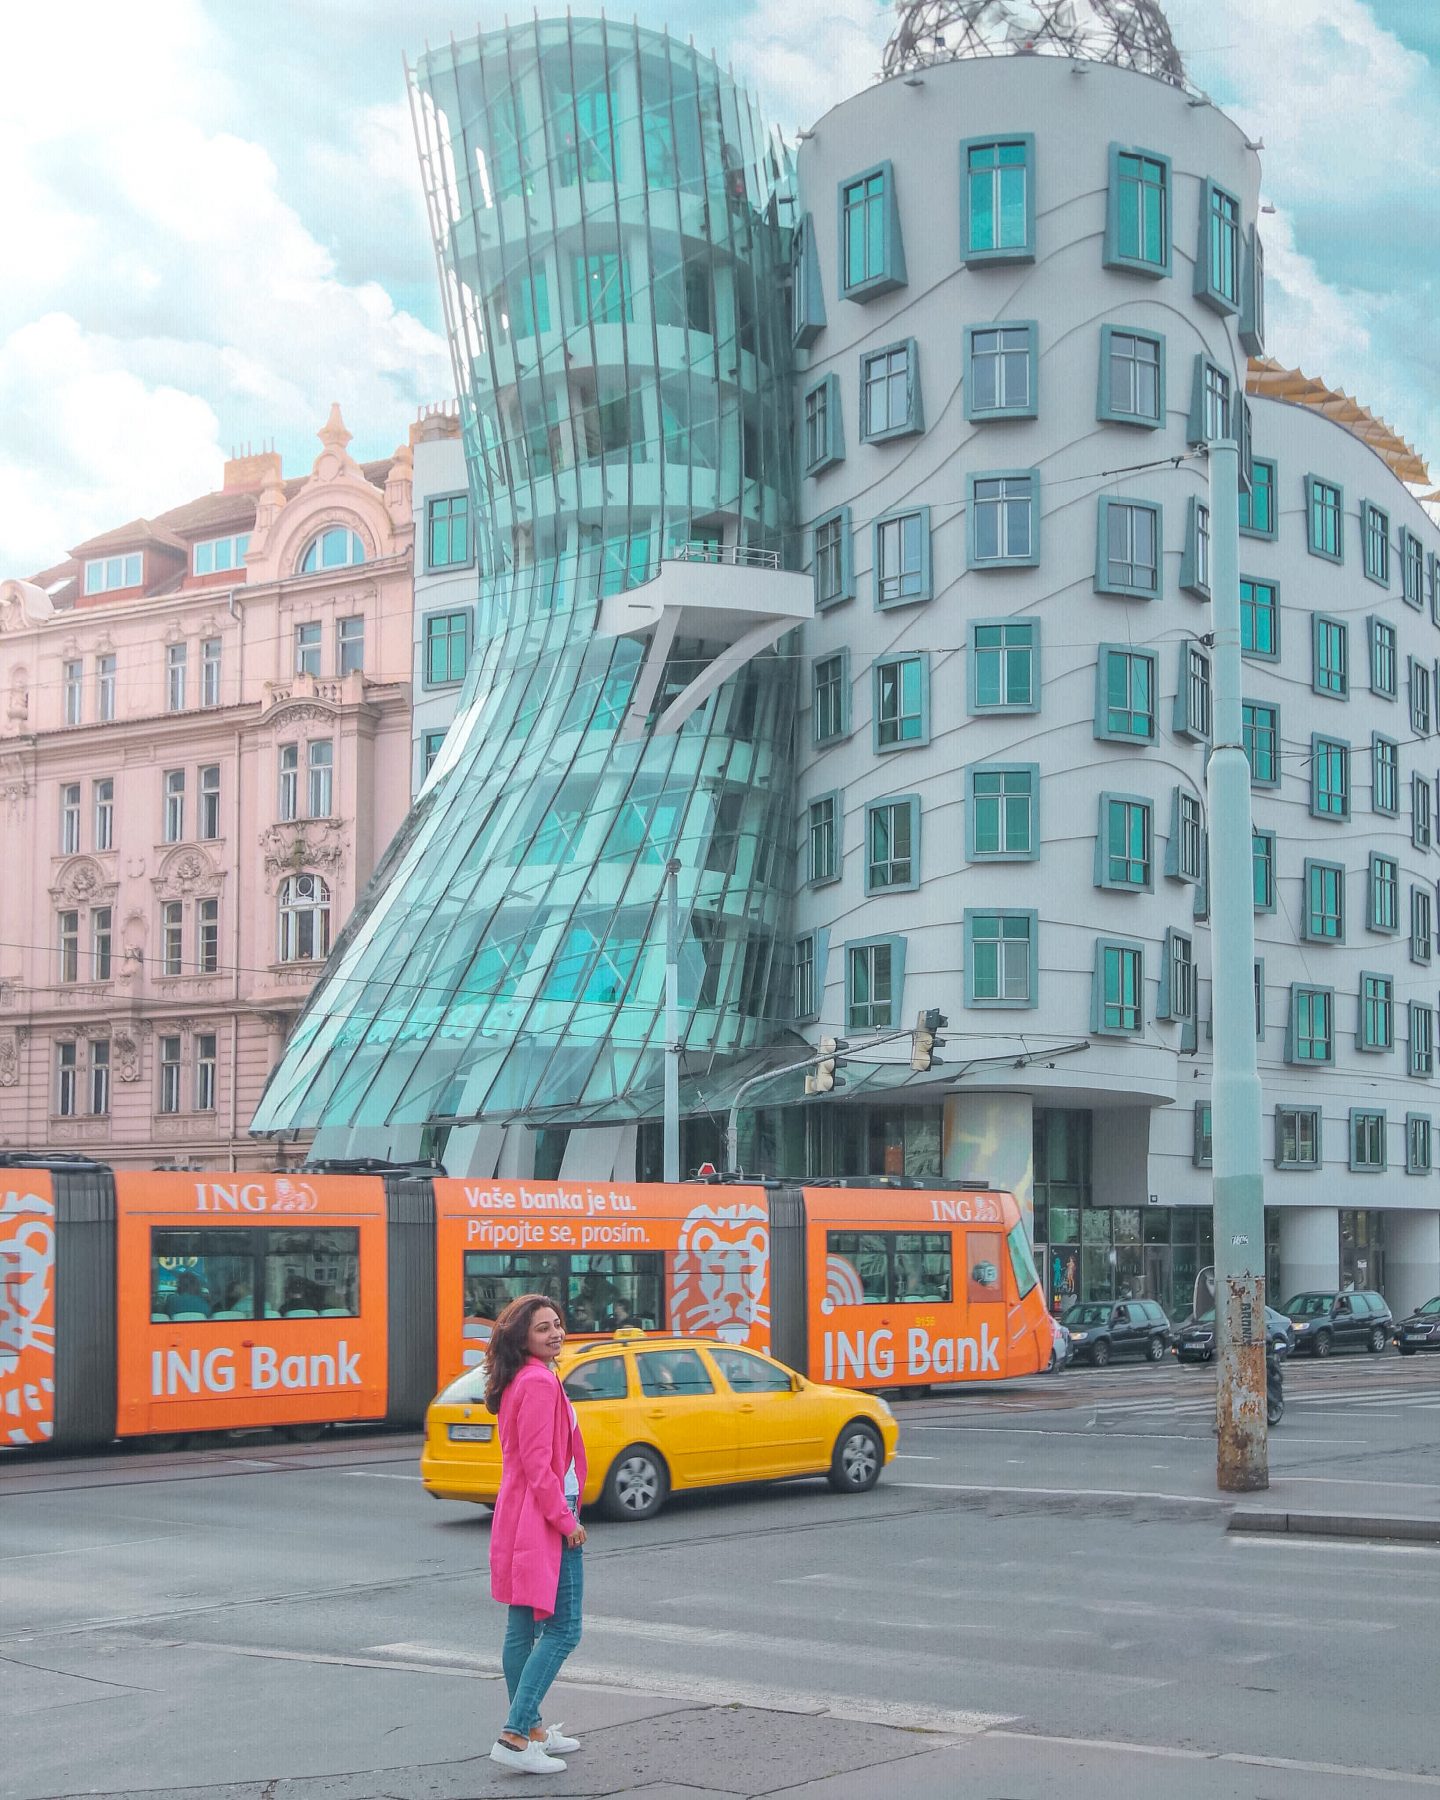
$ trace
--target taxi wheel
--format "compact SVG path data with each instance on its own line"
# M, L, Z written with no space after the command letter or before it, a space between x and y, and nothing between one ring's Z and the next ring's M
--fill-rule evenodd
M645 1445L632 1445L623 1450L610 1467L601 1496L601 1510L608 1518L625 1521L643 1520L654 1516L662 1507L668 1495L670 1483L667 1467L658 1452Z
M878 1480L884 1461L884 1449L878 1434L871 1424L856 1420L850 1423L842 1431L835 1446L828 1478L831 1488L838 1493L860 1493L871 1490Z

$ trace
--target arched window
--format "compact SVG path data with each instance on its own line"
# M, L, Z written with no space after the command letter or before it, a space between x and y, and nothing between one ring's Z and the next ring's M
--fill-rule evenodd
M357 533L346 528L337 526L327 530L311 541L299 565L299 573L309 573L363 563L366 559L365 545Z
M326 882L318 875L303 873L288 877L281 886L279 899L280 943L279 953L281 962L319 960L328 955L330 944L330 896Z

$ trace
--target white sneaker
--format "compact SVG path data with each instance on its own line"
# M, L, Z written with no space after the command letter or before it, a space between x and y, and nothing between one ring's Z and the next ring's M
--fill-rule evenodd
M561 1723L547 1727L542 1747L550 1754L570 1754L578 1751L582 1748L580 1740L564 1735Z
M524 1750L517 1750L502 1740L497 1740L490 1751L490 1760L515 1772L541 1774L563 1771L567 1766L564 1761L547 1753L545 1746L536 1741L528 1741Z

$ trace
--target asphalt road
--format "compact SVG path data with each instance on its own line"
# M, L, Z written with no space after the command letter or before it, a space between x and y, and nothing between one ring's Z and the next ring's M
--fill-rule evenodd
M1333 1772L1334 1792L1358 1796L1440 1790L1434 1696L1440 1692L1440 1549L1227 1535L1213 1485L1212 1378L1205 1368L1089 1370L901 1406L902 1452L872 1495L839 1499L818 1483L678 1499L650 1526L595 1524L587 1555L586 1631L559 1716L640 1730L658 1695L695 1704L825 1710L859 1733L867 1720L943 1733L996 1733L986 1744L1071 1741L1058 1768L1124 1743ZM304 1448L255 1439L199 1453L5 1461L0 1478L0 1800L78 1793L219 1792L218 1784L438 1764L476 1754L494 1730L499 1617L486 1596L486 1517L424 1496L409 1439L338 1437ZM1289 1412L1271 1442L1276 1489L1368 1510L1440 1511L1440 1359L1349 1358L1289 1369ZM1123 1792L1168 1798L1180 1791L1158 1758L1130 1758ZM1279 1776L1213 1792L1288 1796Z

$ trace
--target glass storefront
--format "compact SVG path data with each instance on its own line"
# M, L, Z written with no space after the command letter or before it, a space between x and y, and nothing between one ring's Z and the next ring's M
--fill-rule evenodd
M1378 1210L1369 1209L1343 1210L1339 1212L1341 1286L1384 1291L1386 1276L1385 1214Z

